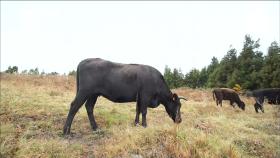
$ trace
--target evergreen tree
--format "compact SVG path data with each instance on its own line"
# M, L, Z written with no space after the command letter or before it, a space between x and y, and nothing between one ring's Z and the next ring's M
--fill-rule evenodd
M185 75L185 81L187 86L191 88L197 88L201 86L200 81L200 74L199 70L195 69L192 69L190 72Z
M174 68L172 72L171 69L167 66L165 66L164 74L164 78L166 82L169 87L169 88L173 89L171 88L176 88L184 86L184 76L180 68L179 70L175 68Z
M180 68L179 70L175 68L173 70L173 82L174 88L182 87L184 84L184 76Z
M208 75L212 73L213 71L214 73L214 70L218 67L219 63L218 59L216 57L212 57L210 65L207 67L207 71Z
M231 83L233 83L240 84L243 88L248 89L255 89L260 88L261 77L260 72L261 69L263 64L263 59L262 52L256 51L257 48L259 48L259 40L255 41L251 39L250 35L245 35L245 40L242 51L239 56L237 60L237 67L236 65L237 70L235 70L231 79Z
M273 42L272 42L270 47L268 49L268 53L264 60L264 65L262 68L261 73L262 79L261 86L266 88L275 87L280 87L280 47L279 47L277 42L275 41Z
M232 48L234 49L230 49L227 53L223 58L221 61L218 69L217 72L216 80L218 81L218 86L221 87L229 87L229 88L233 87L235 83L231 82L231 78L233 73L236 66L237 56L236 57L237 52L236 49Z
M215 87L217 85L216 82L217 81L216 78L218 69L217 71L217 69L219 65L219 62L217 58L215 57L213 57L211 63L207 68L208 79L207 82L207 87Z
M208 76L207 72L207 68L205 67L200 71L199 80L199 87L206 87L207 85Z
M164 73L164 78L166 82L166 84L167 84L169 88L174 88L173 81L173 75L170 68L167 66L165 66Z

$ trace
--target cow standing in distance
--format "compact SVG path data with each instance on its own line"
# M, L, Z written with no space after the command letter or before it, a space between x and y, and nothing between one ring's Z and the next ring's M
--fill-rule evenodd
M259 109L260 110L264 113L263 103L264 103L265 98L267 99L269 104L276 104L280 105L280 88L266 88L264 89L260 89L251 91L247 91L246 94L249 97L254 97L255 101L254 107L256 112L257 114Z
M102 96L114 102L123 103L136 101L136 111L135 124L139 124L139 115L142 114L142 126L146 127L147 125L146 121L147 107L154 108L159 107L159 104L163 104L168 114L176 124L182 122L180 111L181 106L180 99L186 99L178 96L176 93L172 93L168 87L161 73L151 66L135 64L126 64L116 63L97 58L89 58L91 59L86 59L80 62L77 68L77 91L75 99L72 102L63 131L64 134L70 134L71 125L75 115L81 106L85 103L85 105L90 123L93 130L97 130L97 125L93 113L94 106L99 95Z
M245 110L245 106L244 102L240 99L238 94L232 89L226 88L216 88L212 91L213 95L213 99L216 100L217 107L219 103L222 108L222 100L228 100L230 101L230 105L234 107L235 107L234 104L235 102L238 106L238 107L242 109L243 110Z

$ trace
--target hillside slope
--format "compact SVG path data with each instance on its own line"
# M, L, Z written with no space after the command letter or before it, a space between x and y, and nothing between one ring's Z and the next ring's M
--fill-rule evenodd
M172 90L190 99L188 102L182 101L182 123L178 125L174 124L165 111L163 105L155 109L149 109L147 117L148 128L136 127L133 124L135 113L135 103L118 104L101 97L98 99L94 113L100 130L92 133L85 109L83 106L77 114L72 125L72 135L67 137L62 137L62 130L69 109L69 105L75 94L75 80L73 77L53 76L31 76L11 75L1 74L1 103L0 110L1 132L0 140L1 146L1 157L123 157L214 157L263 157L267 158L272 157L280 157L280 114L279 107L265 104L265 113L256 114L253 107L253 100L249 98L242 98L245 102L247 106L245 111L231 107L227 101L223 101L223 107L217 107L214 102L210 90L195 90L183 88Z

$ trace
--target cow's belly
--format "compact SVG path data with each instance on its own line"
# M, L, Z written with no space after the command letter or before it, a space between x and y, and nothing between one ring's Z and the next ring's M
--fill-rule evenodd
M114 102L122 103L127 102L131 102L136 101L137 90L136 86L132 84L128 84L120 82L112 83L113 82L109 82L99 87L98 86L97 93Z
M136 101L135 97L127 96L113 96L115 97L108 96L104 96L104 95L102 96L113 102L119 103L134 102Z
M160 104L159 100L155 98L156 99L153 99L151 100L149 105L147 106L150 108L155 108L159 106Z
M102 96L113 102L122 103L128 102L132 102L136 101L136 95L138 94L131 92L123 92L119 91L118 93L111 93L109 92L105 93L101 93Z

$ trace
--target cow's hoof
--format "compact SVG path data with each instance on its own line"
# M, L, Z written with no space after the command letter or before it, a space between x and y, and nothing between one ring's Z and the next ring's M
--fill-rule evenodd
M105 132L100 128L98 128L94 130L91 132L94 134L103 134Z
M100 129L96 126L97 127L93 127L92 130L95 131L99 130Z
M66 136L70 134L70 129L71 128L68 127L64 128L63 133L64 136Z
M142 125L145 129L147 126L147 124L142 124Z
M135 123L133 124L137 127L141 125L139 123Z

